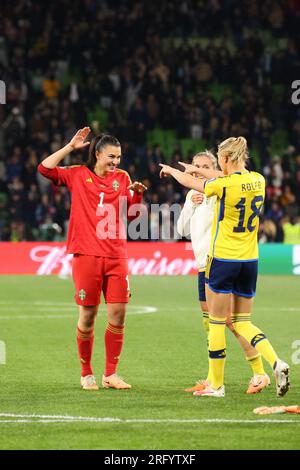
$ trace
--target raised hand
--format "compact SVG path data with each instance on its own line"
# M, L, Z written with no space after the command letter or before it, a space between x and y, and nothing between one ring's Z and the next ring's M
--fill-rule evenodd
M214 168L199 168L196 166L182 162L178 161L180 162L177 163L184 167L186 175L187 174L189 174L194 176L201 177L207 179L222 177L225 176L223 172Z
M193 174L199 172L199 168L195 166L194 165L179 161L178 164L179 164L184 167L185 171L185 173L189 174Z
M130 185L127 188L127 189L132 190L137 193L141 194L145 192L148 188L143 184L140 182L135 181Z
M160 178L166 177L167 176L171 176L174 169L168 165L163 164L159 164L160 168L161 166L160 174Z
M84 142L91 130L89 127L85 127L83 128L78 130L76 134L74 135L69 144L74 149L80 149L88 146L90 144L89 140L88 142Z

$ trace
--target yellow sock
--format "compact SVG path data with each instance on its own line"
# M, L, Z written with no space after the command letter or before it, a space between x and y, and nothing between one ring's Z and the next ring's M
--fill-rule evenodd
M261 355L259 352L258 354L252 357L246 357L247 361L249 361L249 364L251 367L254 375L265 375L265 372L262 360Z
M235 330L249 342L263 357L270 365L272 369L278 357L271 344L264 334L261 330L251 323L251 314L247 313L247 314L240 313L238 314L233 314L233 320Z
M226 319L225 319L211 315L209 317L209 369L208 380L210 381L212 388L217 389L224 384L224 373L226 354L226 342L225 337Z
M202 320L203 322L203 326L207 334L207 348L208 346L209 328L209 313L208 311L204 311L202 312L203 316ZM209 370L208 373L207 379L211 384L211 375Z
M206 311L201 312L203 313L203 319L202 317L204 329L206 332L208 337L209 329L209 313Z

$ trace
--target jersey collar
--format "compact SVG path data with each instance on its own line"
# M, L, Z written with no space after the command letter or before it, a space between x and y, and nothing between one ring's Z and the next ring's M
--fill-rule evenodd
M245 172L241 173L243 172L235 172L232 174L240 174L238 175L249 173L248 169L247 171L246 169Z

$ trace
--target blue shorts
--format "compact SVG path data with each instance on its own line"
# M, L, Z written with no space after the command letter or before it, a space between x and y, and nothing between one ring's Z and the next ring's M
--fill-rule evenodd
M254 297L256 292L256 286L258 270L258 261L231 261L229 260L223 261L213 258L209 267L206 272L206 277L208 277L208 286L213 292L222 293L232 293L236 295L248 298Z
M205 272L198 272L198 287L199 301L206 302L205 285Z

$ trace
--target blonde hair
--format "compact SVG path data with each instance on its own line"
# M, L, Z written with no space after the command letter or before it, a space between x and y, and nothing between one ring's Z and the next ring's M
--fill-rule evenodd
M215 168L216 170L218 166L218 162L217 159L213 153L207 150L204 151L196 154L195 154L193 158L192 163L194 163L194 160L199 157L207 157L212 162L214 170Z
M238 137L231 137L225 140L219 144L218 149L218 156L224 154L228 155L231 162L235 164L244 163L249 157L247 144L247 140L244 137L240 136Z

